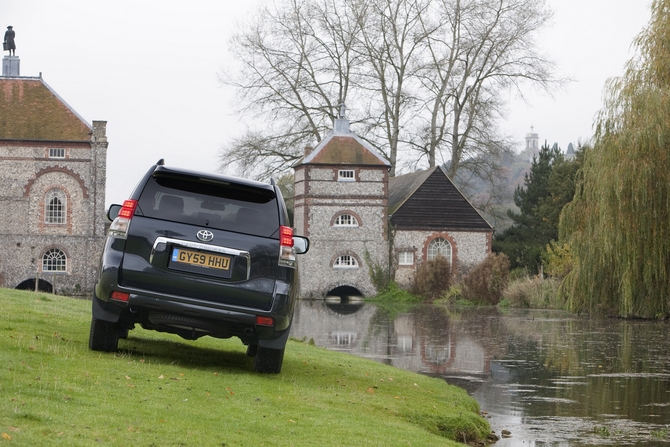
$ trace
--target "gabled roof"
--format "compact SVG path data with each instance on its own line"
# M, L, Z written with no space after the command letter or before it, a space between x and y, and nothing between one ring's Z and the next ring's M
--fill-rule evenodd
M389 194L388 201L389 215L391 215L416 191L437 168L434 167L427 170L411 173L389 178Z
M0 77L0 139L21 140L70 141L90 141L92 127L82 118L40 78L30 77Z
M448 230L491 231L492 227L462 194L449 178L442 167L435 167L427 170L390 178L389 183L389 196L388 203L391 222L397 229Z
M390 162L386 159L367 143L349 130L349 121L344 118L340 118L335 121L334 130L323 139L316 148L301 160L296 163L296 167L300 165L309 164L366 165L390 166Z

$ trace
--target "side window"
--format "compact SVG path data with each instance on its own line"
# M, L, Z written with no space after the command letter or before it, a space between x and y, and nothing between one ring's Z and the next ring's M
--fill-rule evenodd
M338 181L343 181L354 182L355 180L355 174L354 170L338 170Z
M403 251L398 253L398 264L402 266L414 265L414 253L410 251Z
M44 214L45 218L45 223L50 224L62 224L66 223L67 207L66 195L60 188L55 188L48 191L45 197L45 210Z
M446 239L442 238L436 238L429 243L427 250L427 260L429 261L434 259L439 256L441 256L448 260L451 264L452 249L451 244Z
M358 227L359 223L355 216L348 214L341 214L335 219L334 226L337 227Z
M348 255L342 255L335 259L333 266L335 268L358 268L358 262L355 257Z
M67 267L67 260L66 256L64 252L56 248L52 248L45 252L42 258L42 272L65 272Z

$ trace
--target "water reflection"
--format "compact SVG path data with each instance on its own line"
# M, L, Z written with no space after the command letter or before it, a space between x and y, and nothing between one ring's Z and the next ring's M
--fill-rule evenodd
M670 445L670 324L655 322L583 319L565 313L548 311L516 310L500 313L498 309L482 308L455 311L436 306L419 306L409 309L382 308L360 303L349 304L302 301L297 306L292 335L298 338L313 338L318 346L362 356L401 368L444 379L467 390L488 414L492 428L499 434L503 428L512 431L512 437L498 442L497 447L537 445L567 446L598 445Z

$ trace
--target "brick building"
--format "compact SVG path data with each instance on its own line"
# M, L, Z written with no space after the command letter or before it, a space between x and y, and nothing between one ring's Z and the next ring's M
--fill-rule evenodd
M16 61L13 72L9 63L3 66L3 74L0 78L0 210L0 287L35 289L36 280L41 290L73 294L86 293L93 289L100 252L104 243L105 219L106 154L107 148L106 121L94 121L91 126L48 86L41 77L20 77Z
M329 294L343 296L357 295L372 296L377 292L370 278L369 261L393 272L395 281L402 286L410 285L418 265L439 255L447 257L456 271L465 271L482 260L490 253L493 229L452 183L441 167L389 179L390 163L369 145L349 130L349 121L342 116L335 121L334 130L314 149L306 148L304 158L295 164L294 190L295 200L294 226L297 233L310 238L310 251L300 258L301 297L318 298Z

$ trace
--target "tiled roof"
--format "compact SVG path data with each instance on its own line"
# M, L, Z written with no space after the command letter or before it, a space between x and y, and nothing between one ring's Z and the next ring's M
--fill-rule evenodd
M355 134L349 130L349 121L343 118L335 120L335 129L321 141L315 149L301 160L297 162L294 166L302 164L326 164L349 165L367 165L390 166L389 162L373 148Z
M331 164L354 165L385 165L382 161L363 146L353 137L349 136L332 136L310 162L313 164Z
M0 139L62 141L91 141L91 127L72 109L40 78L0 77Z

